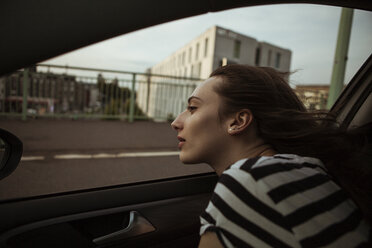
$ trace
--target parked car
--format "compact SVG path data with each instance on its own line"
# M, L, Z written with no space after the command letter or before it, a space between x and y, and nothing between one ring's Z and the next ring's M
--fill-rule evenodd
M199 241L199 215L206 206L217 180L217 176L213 172L197 175L83 190L49 195L6 200L0 201L0 247L18 248L23 247L196 247ZM153 1L104 1L94 0L72 1L22 1L14 0L1 3L0 12L2 37L0 41L0 76L58 55L99 41L161 23L208 12L259 4L304 2L335 5L362 9L372 11L372 5L369 0L344 1L326 1L322 0L306 1L251 1L247 0L231 1L214 0L190 1L173 1L169 0ZM372 55L367 60L344 90L332 110L338 117L340 124L350 128L372 122L372 72ZM6 145L0 168L0 178L7 176L13 171L19 162L22 151L21 141L7 131L1 131L0 136Z

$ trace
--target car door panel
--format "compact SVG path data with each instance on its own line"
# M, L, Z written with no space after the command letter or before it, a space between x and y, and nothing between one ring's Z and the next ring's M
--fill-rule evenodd
M194 238L189 240L195 242L197 238L199 223L199 215L206 206L217 179L214 173L204 175L151 182L121 187L116 187L87 192L63 194L49 197L32 198L28 200L12 201L0 204L1 233L0 238L0 244L10 247L30 247L30 244L35 244L35 247L50 247L52 242L54 247L70 247L75 242L82 247L103 247L115 245L133 245L146 247L176 240L189 236ZM124 229L128 224L129 211L137 211L153 225L156 230L149 233L120 240L116 242L99 245L92 243L93 239Z

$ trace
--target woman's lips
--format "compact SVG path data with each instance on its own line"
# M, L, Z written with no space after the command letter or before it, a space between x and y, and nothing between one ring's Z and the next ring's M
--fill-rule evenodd
M179 142L178 147L180 149L181 149L185 142L184 141L180 141L182 142Z
M186 140L183 138L179 136L177 136L177 138L179 141L178 148L181 149L184 144Z

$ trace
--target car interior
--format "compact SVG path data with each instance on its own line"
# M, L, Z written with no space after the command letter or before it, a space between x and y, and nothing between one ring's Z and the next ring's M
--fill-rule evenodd
M199 240L200 214L207 204L218 178L214 172L196 175L111 186L38 196L4 200L0 200L0 247L19 248L30 247L197 247ZM0 76L44 60L106 39L154 25L195 15L235 8L267 4L290 3L312 3L356 8L372 11L372 5L369 0L343 1L285 1L269 0L259 1L249 0L227 1L218 0L188 1L172 1L168 0L154 1L127 1L113 0L107 1L93 0L74 1L70 0L57 2L44 0L32 1L13 0L1 3L1 17L0 32L9 34L0 38ZM344 90L330 111L336 115L341 126L346 127L352 132L357 127L368 126L364 130L368 137L368 141L359 161L351 165L357 176L361 176L364 189L372 189L371 177L372 173L371 132L372 114L372 55L367 60ZM6 172L2 172L0 179L10 174L19 162L22 151L22 144L15 137L11 142L10 157L1 163L7 163ZM370 190L355 192L355 199L367 218L372 219ZM4 140L13 134L0 133ZM349 175L340 175L344 178Z

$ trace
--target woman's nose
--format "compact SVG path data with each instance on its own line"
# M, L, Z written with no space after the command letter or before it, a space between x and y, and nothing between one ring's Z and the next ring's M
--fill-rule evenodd
M180 119L181 119L179 114L176 119L171 123L171 127L175 130L178 131L182 129L182 123Z

